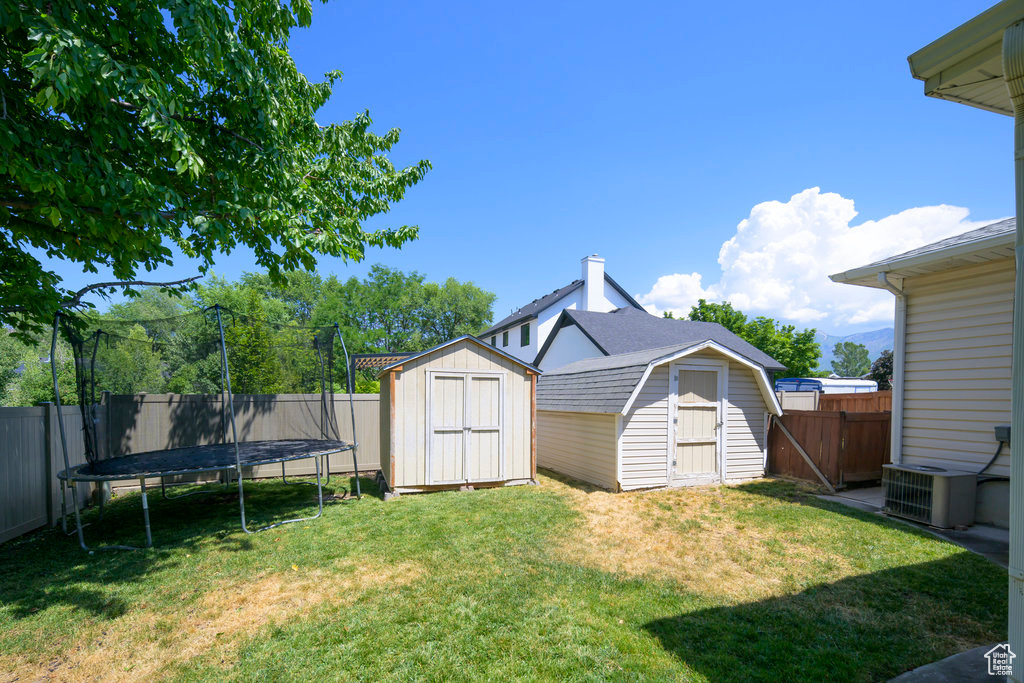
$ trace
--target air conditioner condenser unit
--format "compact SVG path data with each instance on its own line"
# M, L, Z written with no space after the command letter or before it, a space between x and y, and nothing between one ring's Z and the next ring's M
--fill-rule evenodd
M887 514L908 519L939 528L948 528L971 525L974 519L977 478L976 473L922 465L898 464L885 464L883 468L882 484L885 499L884 510Z

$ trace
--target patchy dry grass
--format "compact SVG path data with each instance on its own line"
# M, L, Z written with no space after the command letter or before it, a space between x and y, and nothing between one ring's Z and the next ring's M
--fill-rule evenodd
M724 597L737 602L761 599L779 594L803 579L832 580L850 575L854 571L846 557L836 550L790 537L780 537L763 526L751 523L743 517L742 510L776 503L753 498L732 487L713 486L655 490L622 495L558 478L549 480L549 484L583 513L584 522L575 533L560 540L557 547L561 558L614 573L676 581L695 592Z
M157 550L85 556L70 538L48 531L0 546L0 680L414 679L677 680L829 679L863 681L883 679L954 652L1005 637L1005 572L960 548L890 521L820 501L808 487L766 480L741 486L667 490L616 495L545 475L540 486L412 496L385 503L371 493L359 501L330 505L323 519L250 536L238 532L233 499L214 496L198 504L159 500L152 505ZM266 481L247 493L254 517L264 522L308 510L310 491ZM106 521L87 530L95 542L139 533L136 496L112 504Z
M69 654L47 663L47 673L56 679L68 681L104 680L109 681L127 681L150 677L174 664L211 654L226 668L235 665L238 646L256 630L308 616L315 609L334 608L352 603L375 589L400 587L409 583L422 574L422 568L410 562L392 566L360 566L348 561L327 569L293 569L289 571L261 573L251 579L219 581L194 604L168 609L134 611L111 621L94 642L78 644ZM0 670L10 671L14 678L34 679L40 674L38 664L0 655Z

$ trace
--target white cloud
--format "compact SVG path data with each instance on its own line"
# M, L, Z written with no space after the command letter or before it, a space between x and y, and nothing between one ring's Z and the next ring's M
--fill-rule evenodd
M718 260L721 270L719 281L704 285L705 277L699 272L667 274L658 278L649 292L638 297L639 302L656 314L667 309L683 315L700 298L716 301L728 301L747 314L762 315L831 330L867 323L890 324L893 316L892 295L883 291L832 283L827 275L867 264L989 223L967 220L969 212L966 208L945 205L911 208L879 220L850 225L857 215L853 201L834 193L823 193L816 186L794 195L787 202L771 201L756 205L720 249Z

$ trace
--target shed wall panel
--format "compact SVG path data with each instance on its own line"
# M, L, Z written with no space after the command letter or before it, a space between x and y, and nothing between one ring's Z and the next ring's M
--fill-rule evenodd
M621 440L621 487L625 490L668 485L669 393L669 371L666 364L653 369L623 421Z
M910 278L903 283L907 298L907 323L902 451L904 462L976 471L986 464L995 452L994 425L1010 423L1010 399L1014 270L1012 258ZM988 473L1009 476L1009 448L1005 449Z
M617 473L617 435L615 415L537 410L537 455L538 465L586 482L610 489L615 489Z

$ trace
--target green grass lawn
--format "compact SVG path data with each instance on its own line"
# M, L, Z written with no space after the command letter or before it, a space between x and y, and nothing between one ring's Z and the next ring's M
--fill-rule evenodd
M979 557L901 524L818 500L807 487L770 480L733 487L670 490L614 495L544 476L540 486L408 496L384 503L367 479L362 500L331 503L321 519L247 536L239 531L235 498L227 493L170 502L151 496L156 550L84 554L72 538L49 530L0 546L0 672L26 679L266 679L440 679L880 680L972 646L1006 638L1006 572ZM263 482L246 486L250 520L265 521L311 511L312 489ZM142 541L138 496L116 498L103 522L86 528L90 540Z

